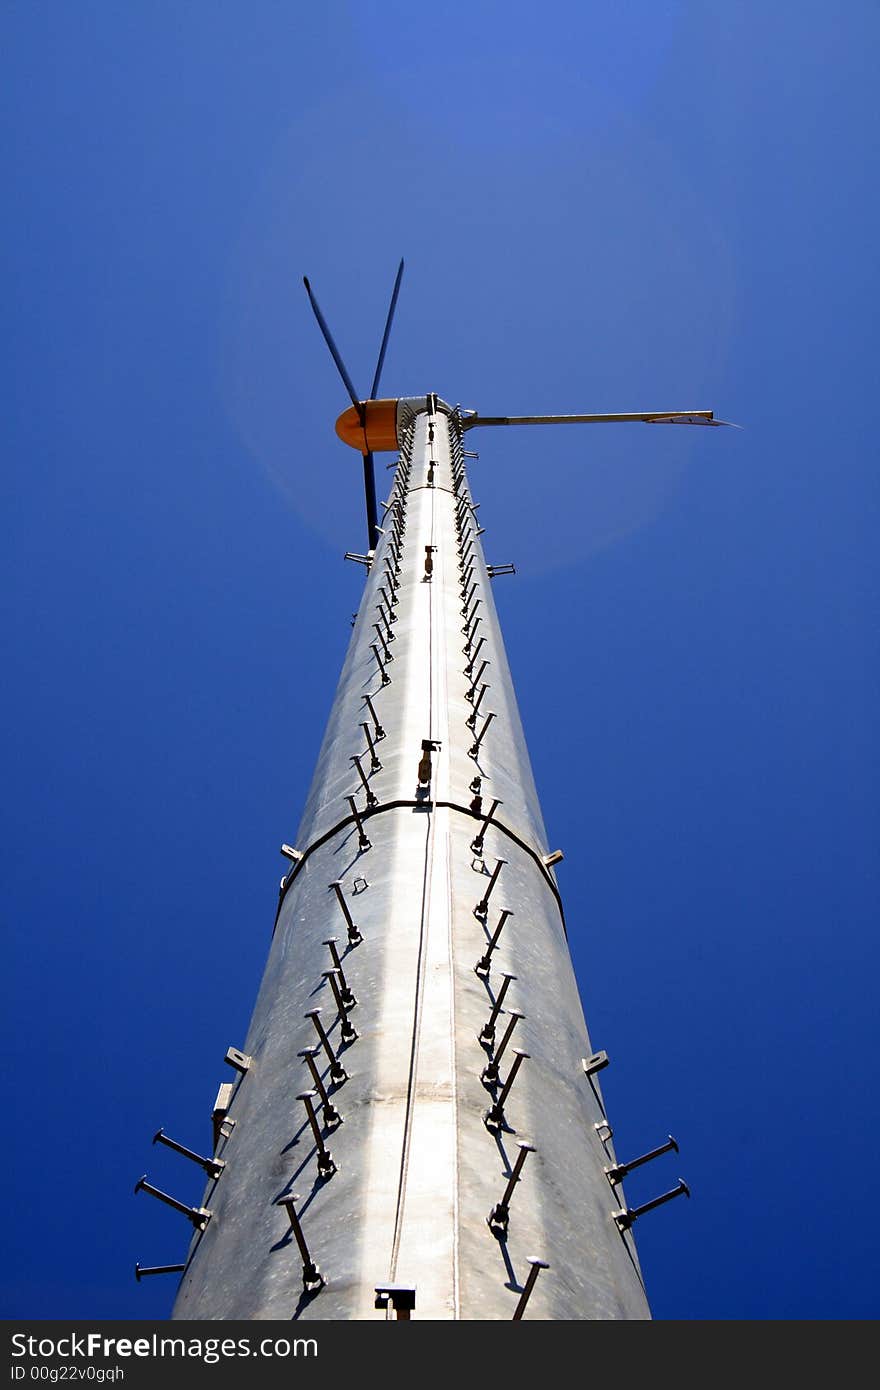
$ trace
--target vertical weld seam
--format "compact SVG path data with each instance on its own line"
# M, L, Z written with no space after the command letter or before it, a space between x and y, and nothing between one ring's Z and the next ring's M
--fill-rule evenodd
M390 1280L396 1279L405 1205L415 1094L415 1082L418 1058L420 1030L425 978L424 961L426 945L427 905L429 900L432 857L431 852L434 815L430 811L426 833L419 935L410 1055L406 1107L390 1268Z
M396 1279L405 1205L414 1108L416 1075L425 984L424 960L425 956L428 909L433 862L433 844L435 832L435 815L429 807L426 832L419 934L409 1071L408 1077L406 1110L390 1268L390 1279ZM433 583L426 586L428 590L428 679L429 737L433 722ZM432 497L431 524L431 544L434 536L434 501Z
M449 1014L450 1062L453 1144L453 1221L452 1246L453 1315L455 1320L460 1320L460 1191L458 1100L455 1039L456 1035L456 986L454 957L453 900L451 838L449 832L449 817L447 812L446 896L447 900L447 945L449 965ZM443 678L445 697L442 707L448 711L448 669L445 659L438 667L438 679ZM451 468L448 422L447 420L447 468ZM448 743L449 730L447 718L443 733ZM451 764L451 750L446 747L447 766ZM447 563L443 555L443 567ZM445 618L445 603L442 611ZM443 635L445 639L445 619Z

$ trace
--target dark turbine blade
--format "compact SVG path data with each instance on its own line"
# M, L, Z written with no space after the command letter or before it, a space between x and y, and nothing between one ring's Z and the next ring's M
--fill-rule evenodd
M373 453L365 453L363 457L365 497L368 529L368 549L375 550L379 540L380 535L378 527L377 509Z
M377 363L370 393L370 399L375 399L383 366L391 326L396 307L404 266L404 261L402 257L399 265L394 285Z
M361 425L365 423L365 412L336 346L325 319L312 292L308 278L303 276L303 281L314 313L328 347L358 415Z

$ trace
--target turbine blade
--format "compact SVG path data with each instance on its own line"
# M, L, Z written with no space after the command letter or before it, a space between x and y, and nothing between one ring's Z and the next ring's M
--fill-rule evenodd
M370 399L375 399L383 366L391 326L396 307L405 261L401 258L394 285L379 354L370 392Z
M308 278L304 276L303 281L316 319L353 404L356 408L361 425L364 425L365 415L364 407L357 394L322 313L310 285Z
M374 463L372 452L363 455L364 483L368 533L368 550L375 550L380 537L378 526Z

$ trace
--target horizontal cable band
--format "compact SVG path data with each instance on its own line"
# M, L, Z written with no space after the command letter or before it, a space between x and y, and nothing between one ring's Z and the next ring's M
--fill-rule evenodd
M349 826L354 826L356 822L354 815L347 815L314 841L301 852L292 869L282 882L273 930L273 936L278 923L285 896L311 854ZM403 808L427 810L436 809L449 809L465 815L470 822L482 822L484 818L474 815L469 806L442 800L421 801L402 799L385 803L359 812L360 819L364 822L389 811ZM560 893L543 860L542 855L523 840L499 820L493 818L490 823L532 858L538 867L542 877L555 898L566 940L567 932Z

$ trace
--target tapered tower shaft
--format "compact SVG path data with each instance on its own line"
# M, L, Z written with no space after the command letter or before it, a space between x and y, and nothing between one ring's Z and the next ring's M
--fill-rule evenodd
M376 1288L415 1287L415 1319L606 1319L650 1317L631 1233L614 1220L623 1198L604 1170L614 1162L598 1082L582 1064L592 1053L571 963L562 909L466 477L459 415L430 395L408 401L393 492L368 577L281 897L268 963L243 1051L251 1060L236 1085L216 1154L226 1165L202 1198L211 1220L195 1236L174 1309L176 1319L376 1319Z

